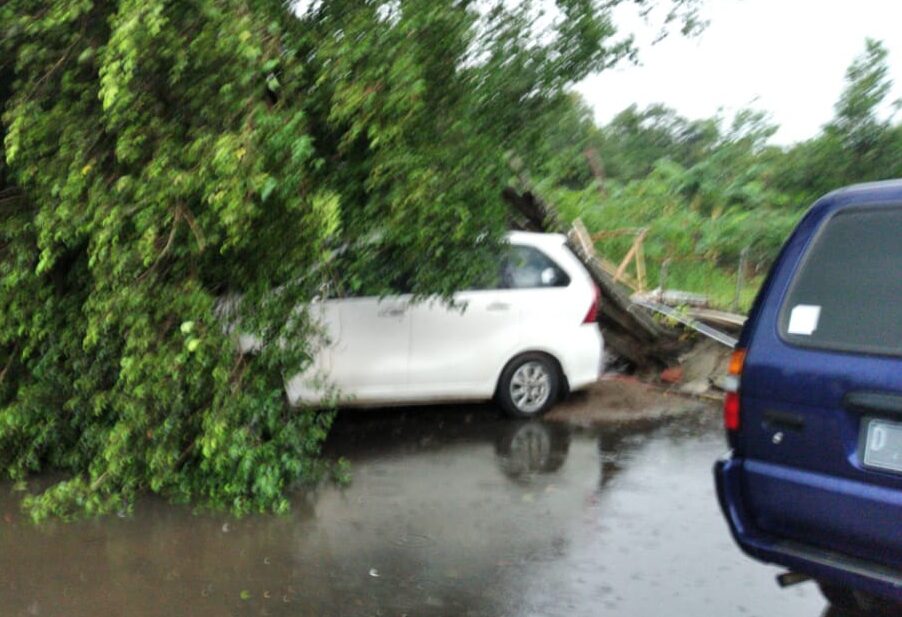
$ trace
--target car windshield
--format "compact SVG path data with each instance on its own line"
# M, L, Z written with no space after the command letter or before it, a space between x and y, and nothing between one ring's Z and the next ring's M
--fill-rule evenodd
M783 306L780 325L782 335L792 342L802 345L840 350L902 355L902 240L902 206L849 210L836 214L824 225L807 254Z

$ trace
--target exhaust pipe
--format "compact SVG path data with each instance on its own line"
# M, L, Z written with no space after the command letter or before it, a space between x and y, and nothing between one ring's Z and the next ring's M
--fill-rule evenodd
M811 580L811 576L804 574L790 571L777 575L776 578L777 583L781 588L785 588L803 583Z

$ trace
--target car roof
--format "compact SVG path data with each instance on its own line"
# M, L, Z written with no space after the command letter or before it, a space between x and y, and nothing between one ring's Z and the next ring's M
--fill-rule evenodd
M566 236L558 233L547 233L516 231L509 231L506 235L507 240L512 244L521 244L541 247L558 248L566 242Z
M818 199L809 210L809 216L817 220L830 215L840 209L859 206L864 207L888 207L902 205L902 178L882 181L863 183L847 186L831 192Z
M824 196L821 200L838 201L845 203L871 203L902 199L902 179L893 179L880 181L855 184L838 189Z

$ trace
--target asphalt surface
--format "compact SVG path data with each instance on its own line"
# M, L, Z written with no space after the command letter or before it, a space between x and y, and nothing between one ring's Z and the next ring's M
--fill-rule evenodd
M133 516L34 527L22 520L12 487L0 484L0 616L132 616L327 615L594 616L834 616L811 583L780 591L773 579L780 570L751 561L734 546L714 498L710 465L725 448L716 409L694 409L682 415L579 429L560 423L517 423L502 419L492 407L342 412L326 447L326 456L350 460L354 479L348 488L329 486L296 495L289 516L235 518L221 514L201 514L148 497L140 501Z

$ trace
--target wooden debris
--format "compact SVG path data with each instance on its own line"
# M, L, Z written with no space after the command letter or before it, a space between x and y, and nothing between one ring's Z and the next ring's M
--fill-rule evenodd
M618 280L616 274L619 267L602 256L598 254L595 248L594 240L597 235L590 235L581 219L577 218L573 223L568 235L571 241L575 244L582 254L593 258L604 272L616 282L621 282L625 284L633 290L637 289L638 284L628 273L624 273Z
M621 235L634 235L634 241L614 273L615 282L625 281L627 269L631 261L635 262L636 277L634 284L627 284L639 292L644 292L647 284L644 251L644 240L648 232L648 228L626 228L622 229L610 230L595 233L590 237L593 241L609 237L615 237Z
M729 328L741 328L747 320L747 316L728 312L710 309L690 308L686 310L688 315L703 322Z
M679 290L665 290L657 289L650 292L644 293L638 293L634 295L634 299L653 301L662 304L673 307L682 307L687 306L701 308L705 308L709 306L709 299L707 295Z
M570 229L566 229L553 207L529 190L529 180L524 174L518 173L522 190L506 189L502 196L514 209L513 225L521 230L566 233L570 248L583 263L599 289L602 297L599 309L599 323L604 335L607 348L626 359L639 369L661 368L671 365L686 346L679 330L664 325L655 320L646 310L634 304L630 298L632 290L623 283L615 280L617 268L596 254L591 236L582 224L578 222Z
M585 266L602 294L598 320L608 348L629 361L639 370L668 367L673 364L681 352L686 349L687 343L677 328L665 325L653 317L652 312L668 316L673 324L678 322L726 346L732 347L737 342L735 338L708 325L686 313L678 311L649 297L632 297L632 292L644 288L645 268L639 266L644 229L626 230L638 237L628 258L636 257L638 280L632 278L626 271L627 259L616 266L596 253L593 237L578 218L569 229L564 226L555 208L533 192L530 180L516 160L511 160L511 167L516 174L519 186L505 189L502 196L513 208L511 224L515 228L530 231L566 233L570 247ZM666 291L661 296L681 305L695 304L697 308L707 306L707 297L685 292ZM724 322L737 321L742 317L710 310L703 318L715 322L718 317Z
M648 300L638 299L633 298L633 302L638 305L659 313L696 331L730 348L736 347L737 339L727 334L694 319L674 308Z

